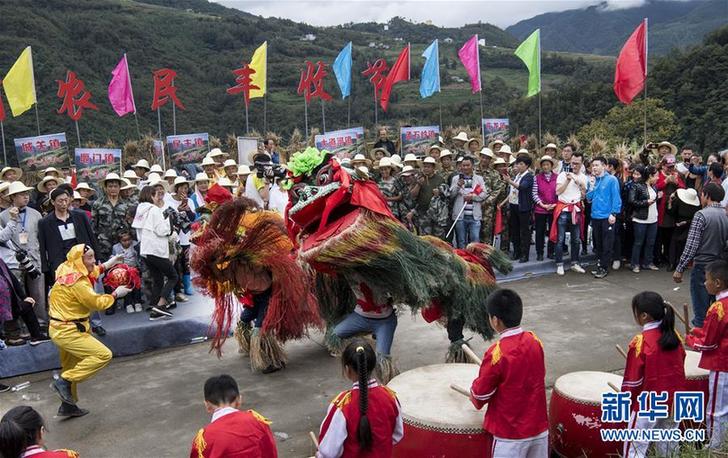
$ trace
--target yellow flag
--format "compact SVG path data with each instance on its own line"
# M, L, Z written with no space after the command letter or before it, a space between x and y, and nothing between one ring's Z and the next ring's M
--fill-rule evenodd
M260 89L250 89L249 96L250 99L263 97L266 93L267 69L267 41L257 48L252 57L249 67L255 71L255 73L251 75L251 84L256 86Z
M37 101L34 80L33 64L31 47L27 46L6 75L3 81L3 85L7 99L14 117L19 116L32 107Z

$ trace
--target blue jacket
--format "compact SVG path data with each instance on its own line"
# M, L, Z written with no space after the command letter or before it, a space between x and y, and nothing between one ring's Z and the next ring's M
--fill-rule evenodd
M618 215L621 210L622 201L621 200L619 183L616 177L605 172L601 177L597 177L594 186L590 186L585 198L591 202L591 215L592 219L605 219L612 215Z
M533 195L534 175L529 170L521 179L519 183L518 202L518 208L519 212L529 212L533 210L534 204Z

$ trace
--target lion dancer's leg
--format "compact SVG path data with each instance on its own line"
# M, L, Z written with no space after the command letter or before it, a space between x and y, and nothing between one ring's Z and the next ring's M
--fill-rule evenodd
M465 323L462 318L458 317L459 318L448 318L446 326L448 337L450 344L446 358L446 363L467 363L471 362L461 347L464 345L468 345L463 333Z
M244 308L235 333L236 338L239 344L239 352L250 354L251 368L255 371L260 371L265 374L277 371L285 367L287 359L286 354L282 346L273 335L263 332L262 328L271 294L271 289L262 293L252 296L252 304Z

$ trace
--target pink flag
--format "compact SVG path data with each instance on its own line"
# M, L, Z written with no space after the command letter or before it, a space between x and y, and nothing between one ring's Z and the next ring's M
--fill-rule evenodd
M112 72L113 76L108 88L108 94L110 102L117 115L121 117L128 113L136 113L136 109L126 55L125 54Z
M476 34L463 45L458 52L458 56L465 68L469 76L471 85L472 93L475 93L481 91L481 79L479 59L478 36Z

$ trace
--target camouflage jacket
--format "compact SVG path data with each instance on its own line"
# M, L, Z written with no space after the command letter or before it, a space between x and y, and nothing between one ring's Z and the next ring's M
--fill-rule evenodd
M427 211L427 215L432 225L439 227L447 227L449 224L450 215L449 206L449 199L443 195L435 196L431 199L429 207Z
M121 231L130 230L126 220L126 213L130 203L128 200L120 199L114 207L105 195L95 201L92 208L92 225L99 243L99 247L101 251L110 251L113 244L118 243L118 235Z
M507 188L506 183L495 169L489 168L484 172L483 177L484 181L489 192L488 197L484 200L484 205L495 205L504 199Z

